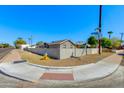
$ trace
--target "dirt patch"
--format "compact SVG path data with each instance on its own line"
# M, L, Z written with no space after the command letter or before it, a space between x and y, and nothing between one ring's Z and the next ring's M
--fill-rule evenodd
M53 59L45 60L41 60L40 61L41 57L42 56L35 54L25 51L19 51L19 53L22 59L29 61L31 63L42 65L49 66L75 66L87 64L94 63L100 60L113 54L114 53L109 52L105 52L100 55L96 54L92 54L83 56L79 58L71 58L60 60Z

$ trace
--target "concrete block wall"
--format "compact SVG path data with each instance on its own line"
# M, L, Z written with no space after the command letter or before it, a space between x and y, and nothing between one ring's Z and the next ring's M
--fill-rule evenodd
M69 58L73 56L74 56L74 52L75 54L74 49L60 49L60 59L64 59Z
M46 52L48 55L48 56L59 59L64 59L74 57L79 57L85 55L86 55L86 49L81 49L77 48L75 49L71 49L57 48L50 48L46 49L38 48L31 48L33 49L29 49L27 50L37 54L44 55ZM98 53L98 49L96 48L87 48L87 54L97 54Z
M113 53L123 53L124 51L124 49L120 50L112 50Z
M58 48L51 48L47 49L37 48L29 48L31 49L26 49L26 50L40 55L44 55L46 53L51 57L55 58L60 59L60 49Z
M98 52L98 48L87 48L87 52L86 49L82 48L84 49L75 48L77 49L60 49L60 59L64 59L72 57L79 57L85 55L87 54L85 53L90 54L97 54Z

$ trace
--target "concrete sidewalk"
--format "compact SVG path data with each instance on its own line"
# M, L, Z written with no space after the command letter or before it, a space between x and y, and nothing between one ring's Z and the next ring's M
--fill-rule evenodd
M93 65L90 65L84 68L83 66L81 67L75 67L73 68L73 72L74 80L79 81L86 81L93 80L106 77L107 76L111 74L115 71L116 71L116 70L119 66L122 60L122 57L116 54L113 55L102 60Z
M0 70L9 75L12 76L25 80L32 81L38 81L39 79L50 80L62 80L79 81L87 81L94 80L98 79L103 78L111 74L116 71L116 70L119 66L121 62L122 58L122 57L116 54L114 54L96 63L92 64L84 65L80 66L76 66L67 68L66 69L61 67L60 69L57 67L46 67L46 68L41 66L33 65L26 63L27 62L15 64L9 63L4 63L0 64ZM16 61L21 59L18 54L18 56L19 57L14 57L14 62L16 59ZM13 54L16 53L19 54L15 51L15 52L13 51L12 55L14 56L16 54ZM11 60L12 62L13 60L13 59ZM7 58L9 59L9 57ZM8 61L7 59L6 61ZM10 58L11 59L11 56Z
M43 73L45 72L44 69L39 68L34 66L29 65L25 62L26 63L18 63L14 64L9 62L10 63L4 63L0 64L0 71L5 74L13 77L17 79L19 79L29 81L35 82L39 80Z
M21 58L19 54L15 48L14 50L13 50L9 53L2 59L1 58L0 62L11 62L21 60Z

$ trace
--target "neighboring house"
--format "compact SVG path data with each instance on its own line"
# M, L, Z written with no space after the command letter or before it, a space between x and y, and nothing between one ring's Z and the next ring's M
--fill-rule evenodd
M86 45L88 49L89 48L92 46L89 44L85 43L83 44L86 48Z
M46 48L44 46L44 42L43 44L37 45L36 44L36 48Z
M19 48L22 50L26 49L24 48L29 48L31 46L28 44L21 44L23 45L19 45Z
M27 48L36 48L36 45L32 45Z
M49 48L49 47L48 43L43 43L35 46L37 47L35 48Z
M80 44L77 43L75 44L76 48L85 48L87 45L87 48L90 48L92 46L89 44L84 43Z
M18 47L22 50L23 50L27 48L36 48L36 46L34 45L30 46L32 45L27 44L23 44Z

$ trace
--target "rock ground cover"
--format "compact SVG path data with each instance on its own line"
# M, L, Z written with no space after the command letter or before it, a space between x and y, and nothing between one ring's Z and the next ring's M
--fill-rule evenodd
M26 60L31 63L40 65L51 66L61 66L59 67L68 66L75 66L87 64L94 63L100 60L113 54L114 53L108 52L103 52L102 55L94 54L86 55L79 58L71 58L60 60L53 59L45 60L40 60L41 58L41 56L36 54L31 53L26 51L22 51L18 50L19 53L22 59Z

